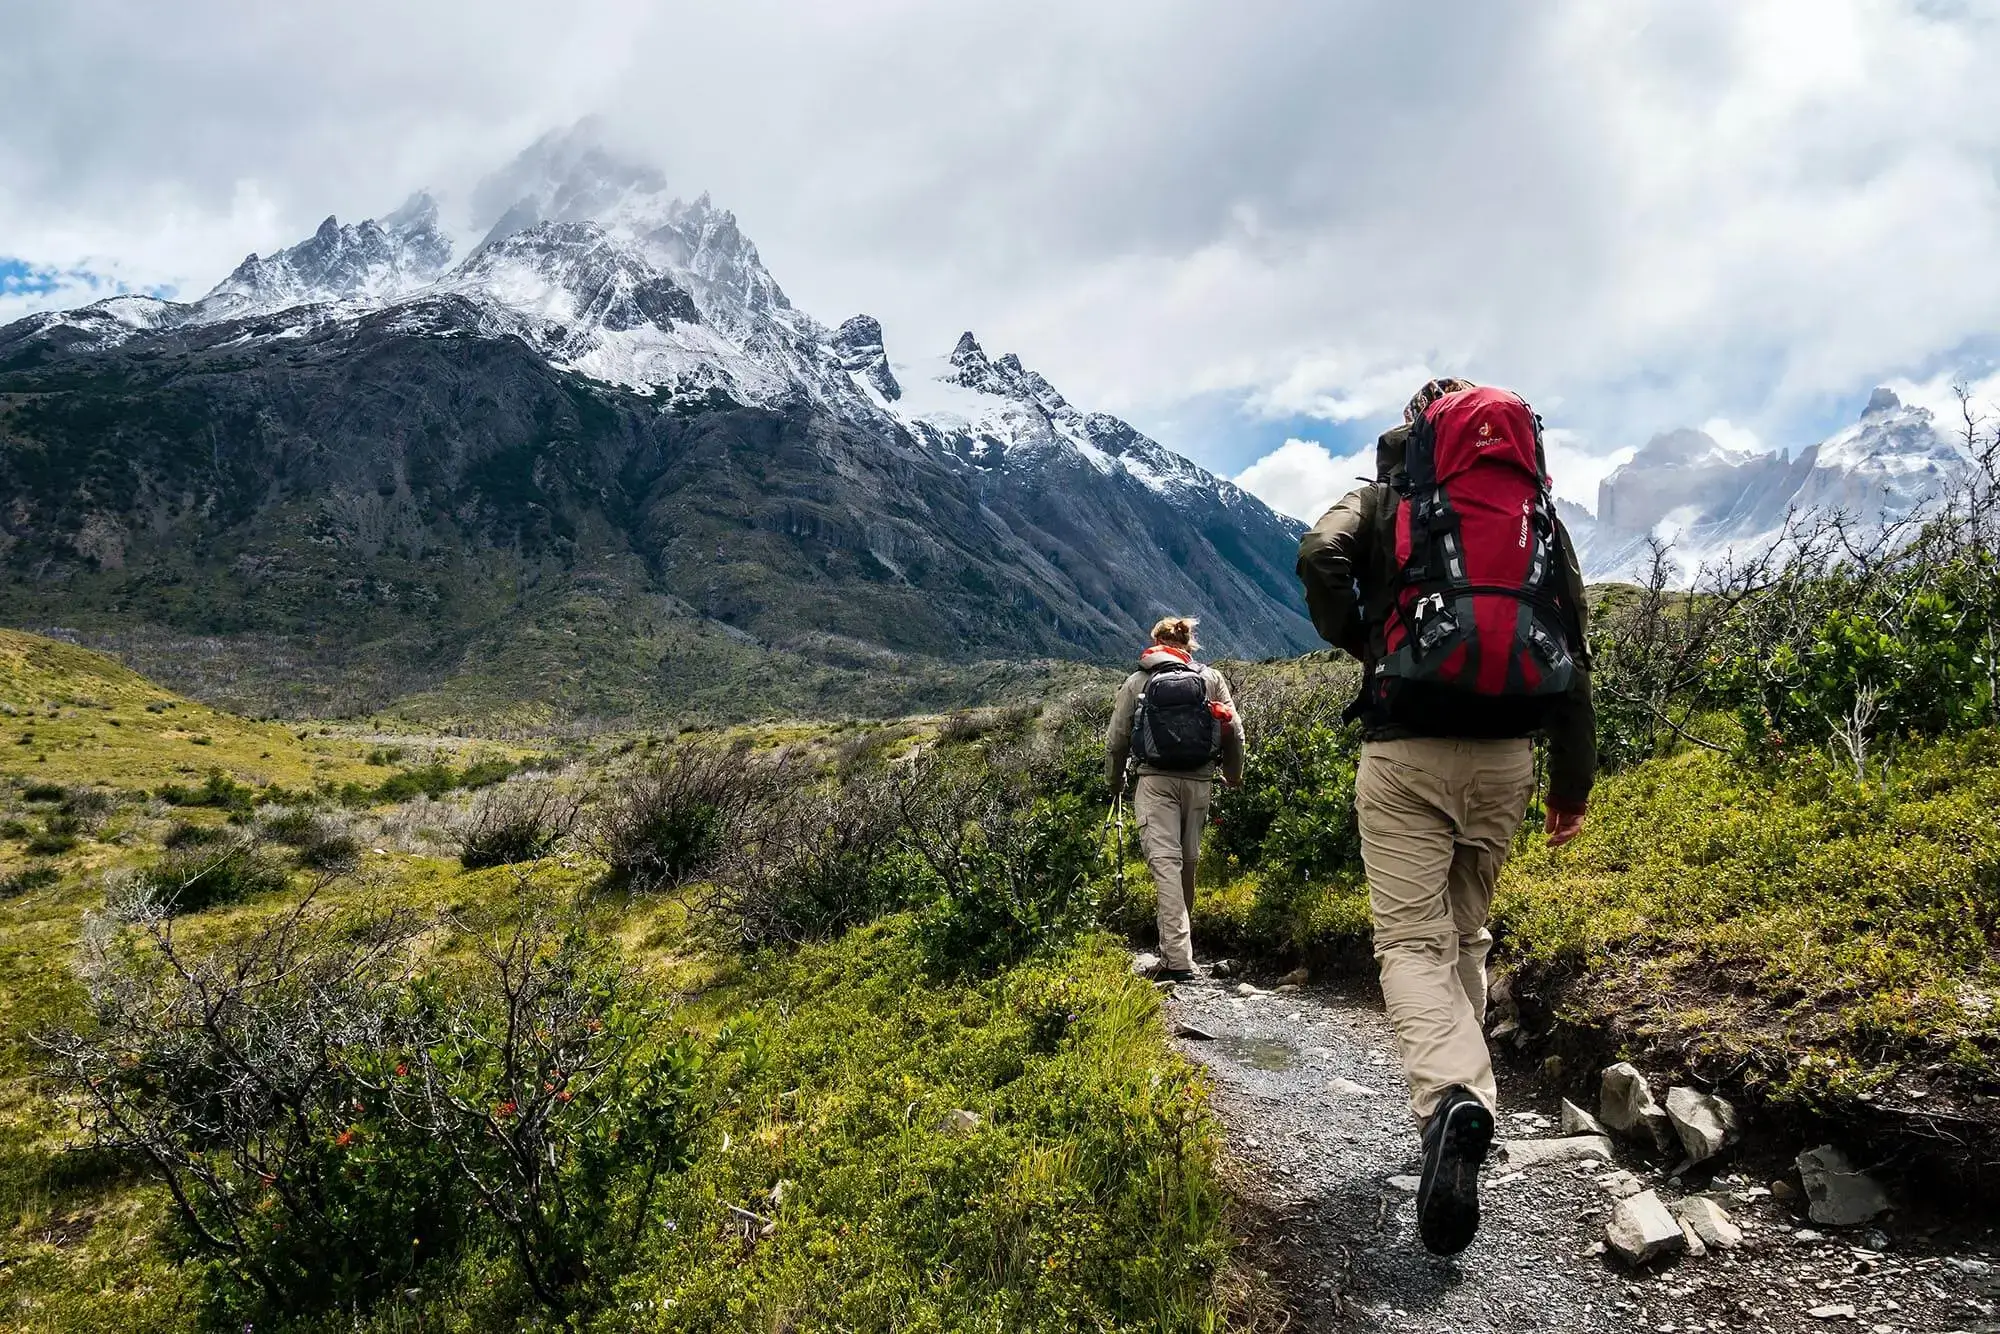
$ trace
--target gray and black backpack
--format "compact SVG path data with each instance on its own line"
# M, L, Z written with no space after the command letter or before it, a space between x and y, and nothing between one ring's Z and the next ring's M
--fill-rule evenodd
M1199 664L1174 664L1153 670L1144 686L1136 712L1133 735L1133 756L1143 765L1167 771L1193 771L1214 763L1222 751L1222 723L1211 705L1206 674Z

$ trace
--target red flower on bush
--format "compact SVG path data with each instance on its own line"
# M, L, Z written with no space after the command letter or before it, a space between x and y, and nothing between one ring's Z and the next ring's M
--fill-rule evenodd
M498 1104L494 1110L494 1116L499 1119L505 1119L512 1116L517 1111L517 1103L511 1099Z

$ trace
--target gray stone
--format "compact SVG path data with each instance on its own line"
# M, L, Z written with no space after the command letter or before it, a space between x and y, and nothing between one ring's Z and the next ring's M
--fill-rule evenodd
M1310 974L1308 969L1302 966L1292 970L1284 975L1280 980L1281 984L1297 987L1305 985L1310 979Z
M1202 1041L1213 1040L1213 1033L1191 1022L1181 1021L1176 1027L1176 1035L1183 1038Z
M1669 1090L1665 1110L1691 1165L1704 1162L1716 1156L1737 1137L1737 1117L1728 1101L1682 1086L1677 1086Z
M1676 1215L1676 1221L1682 1233L1686 1254L1695 1259L1704 1258L1708 1252L1707 1246L1686 1218Z
M1329 1088L1335 1094L1347 1097L1374 1097L1379 1095L1377 1090L1344 1077L1335 1077L1330 1081Z
M1809 1309L1808 1315L1817 1320L1854 1320L1858 1317L1856 1307L1850 1304L1841 1303L1824 1305Z
M1814 1222L1832 1226L1852 1226L1866 1222L1891 1207L1884 1189L1871 1177L1854 1169L1844 1154L1833 1146L1827 1145L1801 1153L1797 1161L1808 1202L1808 1212Z
M1678 1221L1653 1191L1649 1190L1620 1201L1616 1206L1606 1229L1606 1240L1609 1247L1630 1265L1637 1267L1683 1251L1687 1243Z
M1615 1199L1624 1199L1639 1194L1642 1189L1642 1183L1633 1173L1620 1169L1596 1177L1597 1186Z
M1652 1143L1663 1150L1674 1145L1675 1136L1665 1111L1659 1107L1643 1075L1632 1065L1622 1062L1606 1068L1602 1075L1599 1118L1612 1131L1631 1138Z
M1412 1193L1416 1192L1421 1186L1421 1178L1413 1175L1397 1175L1386 1178L1388 1185L1397 1190Z
M1501 1146L1511 1167L1520 1169L1591 1158L1609 1160L1614 1148L1608 1137L1588 1135L1551 1139L1502 1140Z
M942 1121L940 1128L948 1133L957 1134L968 1134L977 1130L981 1125L984 1119L978 1114L965 1109L954 1109L946 1114Z
M1141 952L1134 955L1132 963L1132 969L1135 973L1145 976L1149 976L1158 971L1163 962L1161 956L1150 952Z
M1265 994L1253 984L1246 981L1240 983L1232 990L1236 996L1248 999Z
M1216 978L1225 978L1231 976L1235 967L1234 961L1226 958L1215 961L1210 967L1210 975Z
M1567 1099L1562 1099L1560 1111L1560 1130L1563 1135L1593 1135L1602 1136L1608 1133L1607 1128L1599 1119Z
M1720 1204L1711 1198L1704 1196L1694 1196L1682 1200L1674 1206L1674 1212L1708 1248L1733 1249L1743 1241L1743 1233Z

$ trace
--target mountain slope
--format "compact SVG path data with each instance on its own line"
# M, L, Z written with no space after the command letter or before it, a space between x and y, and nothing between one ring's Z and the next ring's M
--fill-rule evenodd
M194 304L128 298L0 328L0 620L75 628L167 668L199 640L200 679L176 683L271 708L364 708L471 688L486 708L562 714L905 707L1025 678L1032 658L1121 661L1154 618L1170 610L1201 614L1220 653L1291 653L1314 643L1291 574L1297 526L1112 417L1081 412L1011 356L990 362L970 335L934 366L891 368L877 322L863 315L831 330L791 307L732 218L708 202L665 199L654 177L563 141L538 145L487 192L507 203L472 251L441 272L435 209L422 199L380 223L324 224L310 241L240 269Z
M1929 409L1905 404L1889 388L1877 388L1856 423L1794 457L1729 449L1699 430L1683 429L1658 435L1600 483L1596 514L1568 504L1562 509L1589 578L1616 579L1643 575L1654 539L1671 543L1672 557L1682 571L1764 549L1777 538L1791 513L1839 514L1866 529L1918 514L1941 499L1966 465L1962 448L1938 428Z

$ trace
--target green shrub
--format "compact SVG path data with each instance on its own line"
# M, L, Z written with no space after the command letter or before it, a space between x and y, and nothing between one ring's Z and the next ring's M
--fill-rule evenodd
M33 856L56 856L69 852L77 846L78 840L73 823L58 815L49 817L44 823L44 828L33 834L26 846L26 851Z
M1042 949L1066 943L1096 920L1097 898L1092 876L1100 863L1096 813L1072 796L1042 797L1014 788L980 766L932 755L919 759L898 787L911 849L925 870L933 895L918 917L918 934L933 967L944 973L984 973L1018 961Z
M68 795L66 789L57 784L36 782L28 784L23 791L23 799L29 802L60 802Z
M40 866L27 868L0 878L0 899L12 898L51 886L60 880L60 873L53 867Z
M235 836L225 827L214 825L198 824L185 821L178 821L172 825L163 839L163 846L169 849L180 849L209 846L219 843L233 841Z
M170 805L181 806L210 807L244 814L253 809L255 790L238 782L219 769L211 770L201 787L191 788L178 784L167 784L157 789L156 796Z
M261 848L240 840L225 844L186 846L170 851L139 873L139 887L168 914L189 913L285 889L288 885L287 871Z
M574 828L578 807L576 798L551 783L513 783L479 800L460 834L459 860L466 870L529 862L547 855Z

